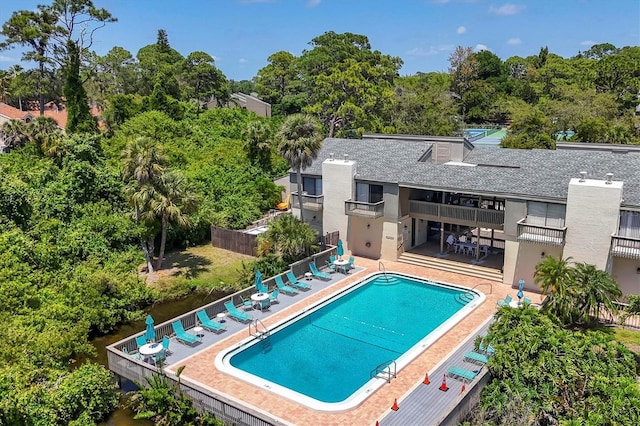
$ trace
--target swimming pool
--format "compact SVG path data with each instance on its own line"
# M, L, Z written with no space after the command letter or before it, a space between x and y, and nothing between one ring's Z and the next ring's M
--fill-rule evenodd
M327 411L344 411L354 408L386 382L386 377L376 376L376 367L394 363L398 372L484 300L482 293L445 283L439 283L399 273L375 273L349 288L333 294L316 305L281 322L272 328L268 339L248 338L234 347L220 353L215 362L217 368L234 376L316 410Z

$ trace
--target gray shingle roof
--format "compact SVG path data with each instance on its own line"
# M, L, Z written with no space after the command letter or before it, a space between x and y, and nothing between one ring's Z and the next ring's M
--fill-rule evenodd
M640 207L640 152L618 153L582 150L520 150L478 146L468 155L464 162L479 165L475 167L441 164L435 164L429 160L422 162L418 161L432 145L429 140L409 139L348 139L326 138L316 161L302 173L321 176L321 164L333 153L334 159L341 160L346 153L349 159L357 162L357 179L381 182L397 183L402 186L413 186L462 192L502 195L520 198L562 200L566 199L570 179L580 177L580 171L587 171L587 178L604 180L606 173L614 173L614 181L623 180L623 206Z

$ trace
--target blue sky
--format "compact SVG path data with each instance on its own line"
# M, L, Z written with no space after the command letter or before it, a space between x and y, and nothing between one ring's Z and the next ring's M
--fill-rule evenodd
M538 53L541 47L548 46L550 52L569 58L597 43L609 42L618 47L640 45L640 0L528 0L514 1L454 0L94 0L94 5L108 9L119 21L97 31L93 49L102 56L114 46L122 46L134 55L143 46L155 43L158 29L166 29L172 47L185 56L194 51L204 51L215 57L217 66L230 80L252 79L271 54L285 49L298 57L313 38L327 31L358 33L368 37L373 49L403 58L402 76L418 72L447 71L449 55L457 45L489 50L504 60L512 56L524 57ZM15 10L32 9L39 3L49 4L49 0L0 0L0 23L4 23ZM20 62L20 49L0 51L0 70Z

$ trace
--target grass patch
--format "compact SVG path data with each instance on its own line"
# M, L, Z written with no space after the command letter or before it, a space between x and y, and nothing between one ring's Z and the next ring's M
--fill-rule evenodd
M241 276L242 264L256 259L252 256L248 256L214 247L210 244L206 244L179 251L168 253L165 257L163 268L158 274L157 282L153 283L153 288L158 291L161 300L180 298L194 291L209 293L212 289L223 290L234 289Z
M615 328L615 338L626 346L631 350L636 353L640 354L640 331L627 329Z

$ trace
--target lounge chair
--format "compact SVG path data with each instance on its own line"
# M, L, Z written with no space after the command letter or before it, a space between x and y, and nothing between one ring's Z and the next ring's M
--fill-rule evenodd
M177 319L177 321L172 322L172 327L178 341L184 344L192 345L198 342L199 338L192 334L187 333L184 328L181 321Z
M135 337L135 340L138 347L139 348L147 344L147 341L145 336L143 335Z
M269 295L269 299L270 303L279 303L278 297L279 295L279 291L276 287Z
M447 371L447 375L456 379L463 379L468 381L472 381L476 377L478 373L474 371L469 370L459 367L455 366L451 366Z
M315 263L311 262L310 264L309 262L309 269L313 276L317 278L328 280L331 280L331 275L327 273L319 271L316 266Z
M308 290L312 288L311 287L308 283L298 281L293 275L292 273L291 276L287 275L288 280L290 285L296 288L304 290ZM282 280L282 276L276 276L276 279L278 279Z
M282 292L289 295L293 295L297 293L297 292L296 288L286 285L284 283L281 276L277 275L274 280L278 289Z
M228 312L228 316L237 321L244 322L248 322L253 320L253 317L251 315L241 311L234 305L232 301L228 301L224 303L224 305Z
M497 302L498 306L502 307L505 306L509 306L510 302L513 300L511 296L509 295L507 295L504 300L501 300Z
M196 312L197 318L201 326L211 332L219 333L225 330L225 326L217 321L212 321L208 316L204 310L200 310Z
M469 351L464 354L464 360L468 362L475 363L482 365L486 364L489 360L487 356L483 354L473 351Z
M334 263L335 259L336 261L336 256L332 255L331 255L329 259L330 260L325 261L325 265L329 270L330 273L332 273L336 271L336 266Z

